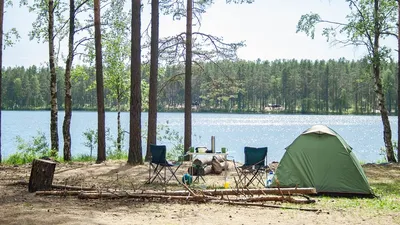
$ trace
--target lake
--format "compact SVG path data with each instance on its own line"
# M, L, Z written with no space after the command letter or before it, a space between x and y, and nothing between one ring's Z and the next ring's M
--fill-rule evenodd
M383 127L380 116L331 115L287 115L265 114L238 114L192 113L192 146L205 146L211 149L211 136L215 136L216 150L226 146L231 157L238 161L243 161L243 146L251 146L258 147L265 146L269 147L268 156L268 161L279 161L282 157L287 146L291 144L298 135L313 125L320 124L327 125L341 135L353 149L358 159L364 162L375 162L384 158L380 153L380 149L384 146L383 137ZM50 141L50 111L2 111L2 154L4 159L9 155L16 152L16 135L28 141L40 131L45 133L49 143ZM91 150L84 146L85 139L82 133L90 129L97 129L97 112L90 112L74 111L72 117L71 131L72 139L72 155L89 154ZM178 132L182 137L184 132L184 113L158 113L158 124L168 124L169 128ZM117 114L113 112L106 112L106 127L110 129L112 135L116 138L116 120ZM60 155L62 155L62 125L64 117L64 112L59 112L59 123ZM123 129L129 132L129 113L124 111L121 115ZM393 136L393 140L397 140L397 117L392 116L390 119ZM146 130L148 113L142 113L142 129ZM166 144L169 149L174 144L164 141L157 144ZM128 149L128 139L126 135L124 147ZM143 152L145 152L145 142L143 142Z

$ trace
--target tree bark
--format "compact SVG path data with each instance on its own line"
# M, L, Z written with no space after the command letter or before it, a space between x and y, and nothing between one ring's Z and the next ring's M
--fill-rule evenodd
M151 159L150 144L156 144L157 120L157 93L158 65L159 49L158 45L159 39L159 0L152 0L152 16L151 23L152 21L151 33L151 51L150 72L149 101L148 124L147 149L146 154L145 161L149 161Z
M122 150L122 134L123 136L122 132L121 123L121 118L120 113L121 115L120 98L117 103L117 149L120 153Z
M52 152L51 156L56 156L59 150L59 146L58 139L59 141L58 132L58 116L57 93L57 78L55 65L54 44L54 4L53 0L49 0L49 18L48 25L49 47L49 62L51 78L50 79L51 112L50 130L51 138L51 148Z
M398 24L397 22L398 30L398 38L397 36L398 42L398 63L397 86L397 108L398 126L398 130L397 155L397 162L400 163L400 145L399 147L400 141L400 1L398 0Z
M3 44L3 27L4 9L4 0L0 0L0 164L2 161L1 135L2 130L1 129L1 121L2 103L2 90L3 92L2 85L2 62Z
M68 49L68 56L66 61L65 76L65 112L63 126L64 150L63 148L64 156L64 161L71 161L71 140L70 129L72 113L72 109L71 76L71 71L74 55L74 48L75 18L75 0L70 0L69 32Z
M102 59L101 32L100 25L101 27L100 20L100 0L94 0L94 15L95 37L96 64L96 83L97 101L98 123L98 151L96 163L100 163L106 160L105 145L105 121L104 98L104 89L103 74Z
M132 26L131 37L131 83L130 106L130 138L129 145L128 164L134 165L143 164L142 154L141 129L141 62L141 33L140 29L141 25L141 17L140 13L141 9L141 0L132 0L132 15L131 22Z
M191 104L192 102L191 84L192 74L192 18L193 4L193 0L187 0L187 8L186 41L186 49L185 72L185 114L184 119L185 117L184 127L185 125L184 132L184 152L186 153L191 146L192 126Z
M41 191L46 190L51 190L52 186L52 182L53 180L56 163L51 161L39 159L34 159L32 163L32 167L31 172L28 188L29 192L35 192L39 190Z
M387 111L385 107L385 101L380 73L380 67L379 42L380 36L378 12L379 12L379 0L374 0L374 32L373 55L373 71L375 83L375 91L377 95L377 99L382 121L383 123L384 133L383 133L386 150L386 154L388 162L396 162L393 149L392 140L392 136L390 124Z

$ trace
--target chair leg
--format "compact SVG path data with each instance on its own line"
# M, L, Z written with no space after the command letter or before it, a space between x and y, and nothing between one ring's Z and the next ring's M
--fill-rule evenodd
M242 184L241 185L242 187L246 187L249 186L245 184L247 183L246 181L248 178L246 173L244 169L242 168L235 167L235 169L238 175L237 186L237 188L239 188L238 185Z
M165 181L165 179L161 173L161 171L165 168L161 166L160 166L157 164L154 168L153 172L153 176L150 175L149 181L146 183L153 183L156 178L158 177L160 180L160 181L164 183Z
M177 183L181 183L181 182L177 177L175 173L176 173L176 172L180 167L180 165L178 166L177 167L174 171L171 167L168 167L169 171L170 169L171 174L172 174L166 182L166 183L170 181L169 180L173 177L175 177L175 179L179 182Z
M255 182L256 181L261 184L264 185L264 183L262 179L261 177L260 179L260 175L262 175L261 173L261 169L257 169L253 174L253 175L249 181L246 186L247 188L250 184L254 184L255 185L254 181Z

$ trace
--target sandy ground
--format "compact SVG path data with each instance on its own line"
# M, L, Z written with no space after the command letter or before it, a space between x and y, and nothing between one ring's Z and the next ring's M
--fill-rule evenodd
M209 203L205 204L166 201L160 202L140 201L128 199L108 200L82 200L75 197L42 197L28 192L26 185L11 185L21 181L29 181L31 165L17 167L7 166L0 166L0 224L121 224L255 224L387 224L400 224L400 220L397 214L390 212L370 212L363 209L339 209L321 210L316 212L258 207L222 205ZM57 164L53 183L101 188L130 190L135 189L149 189L164 190L162 185L144 185L148 174L148 166L129 166L122 162L114 161L100 164L81 163L63 164ZM224 176L214 176L205 176L208 186L222 187L224 180ZM182 189L176 181L167 186L168 190ZM318 201L312 205L296 206L310 208L319 208ZM186 168L180 168L179 177L185 172ZM227 175L231 180L235 173Z

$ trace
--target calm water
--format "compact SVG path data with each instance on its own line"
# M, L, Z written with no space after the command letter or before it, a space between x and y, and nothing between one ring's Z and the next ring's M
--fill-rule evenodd
M383 158L379 150L384 146L383 137L383 127L379 116L358 116L290 115L274 115L232 114L194 113L192 117L193 127L193 135L192 142L193 146L202 146L211 147L211 136L216 136L216 150L226 146L231 157L239 161L243 161L243 146L269 146L268 161L274 160L279 161L285 152L284 148L291 144L298 135L313 125L322 124L329 126L341 135L353 149L359 160L366 162L373 162ZM11 154L16 152L16 144L15 137L19 135L26 140L30 140L32 136L36 136L38 131L44 132L50 143L50 136L49 131L50 111L2 111L2 154L4 159ZM72 155L89 154L90 150L84 146L83 132L89 129L97 129L97 112L73 112L71 129L72 141ZM158 113L158 124L167 124L172 129L177 131L183 137L184 127L184 113ZM106 112L106 127L110 128L112 135L116 138L116 113ZM393 140L397 140L397 117L390 117L393 135ZM122 113L122 119L123 129L129 131L129 113ZM61 152L62 150L62 124L65 113L59 112L59 129ZM142 113L142 119L143 129L147 121L147 113ZM128 145L128 137L126 137L125 144L126 150ZM160 143L171 147L172 143ZM144 150L145 152L145 142L143 142Z

